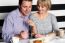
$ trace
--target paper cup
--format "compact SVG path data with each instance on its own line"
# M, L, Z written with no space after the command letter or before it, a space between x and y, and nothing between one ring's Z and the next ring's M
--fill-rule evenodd
M17 37L12 37L12 43L19 43L19 38Z
M62 37L64 36L64 31L65 30L61 29L59 31L59 36Z

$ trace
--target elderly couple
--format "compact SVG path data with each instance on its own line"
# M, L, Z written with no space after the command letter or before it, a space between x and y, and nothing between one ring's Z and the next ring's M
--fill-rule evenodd
M37 3L37 7L38 11L36 13L32 13L31 15L32 4L32 0L19 0L19 8L15 10L8 14L10 15L6 16L8 17L6 18L5 19L2 30L2 36L5 42L9 43L12 37L16 36L23 39L29 38L28 37L29 25L32 26L32 32L31 30L32 33L31 34L35 36L37 38L42 37L51 32L53 32L59 30L57 26L57 23L56 18L53 14L49 13L48 14L48 10L50 10L51 6L51 0L38 0Z

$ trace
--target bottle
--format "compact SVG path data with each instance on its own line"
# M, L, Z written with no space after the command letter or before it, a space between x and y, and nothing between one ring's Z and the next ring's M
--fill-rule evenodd
M34 27L29 25L29 38L35 38L34 34L33 36L32 33L32 28Z

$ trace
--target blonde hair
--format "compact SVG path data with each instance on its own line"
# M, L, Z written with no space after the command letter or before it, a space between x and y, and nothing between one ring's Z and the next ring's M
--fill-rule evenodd
M42 6L46 6L48 10L49 9L51 8L51 0L39 0L37 1L37 5L38 7L40 3L41 5Z

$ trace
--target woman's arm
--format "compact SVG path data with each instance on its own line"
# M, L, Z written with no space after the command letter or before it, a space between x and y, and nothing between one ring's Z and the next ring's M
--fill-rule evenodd
M28 24L29 22L29 24L32 28L31 34L34 35L36 34L36 27L33 21L31 20L29 20Z
M57 24L57 20L55 16L53 14L51 19L52 23L52 27L53 31L58 31L59 29Z

